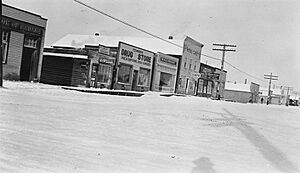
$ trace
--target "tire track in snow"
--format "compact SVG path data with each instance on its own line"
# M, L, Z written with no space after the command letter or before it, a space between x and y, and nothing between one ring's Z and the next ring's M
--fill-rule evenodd
M223 108L223 110L227 113L225 117L225 115L221 113L222 114L219 113L223 118L229 120L227 121L231 121L230 125L234 127L240 131L254 146L256 146L265 159L269 161L272 165L273 167L282 172L289 173L299 172L298 168L294 165L293 164L287 157L267 140L263 135L259 134L256 130L240 119L235 115L227 110L227 109ZM231 117L226 117L229 116Z

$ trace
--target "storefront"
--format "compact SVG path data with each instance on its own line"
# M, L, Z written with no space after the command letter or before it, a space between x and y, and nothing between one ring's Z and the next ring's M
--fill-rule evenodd
M219 75L215 73L215 68L205 64L201 63L200 67L200 71L199 72L201 75L199 79L198 78L198 83L197 96L204 97L211 97L215 95L215 86L216 82L215 82L219 76Z
M58 85L71 86L86 86L87 82L89 62L87 54L85 50L75 50L65 49L45 48L43 54L43 64L42 66L40 82L48 84Z
M2 32L2 36L3 76L4 79L13 80L19 80L26 81L39 80L41 72L42 60L43 56L42 56L44 44L46 26L47 20L36 14L31 13L8 5L2 4L2 20L1 22L3 30Z
M153 76L152 90L155 91L165 92L174 93L175 91L176 80L178 68L179 60L180 59L170 56L161 53L157 53L155 57L154 69Z
M117 52L117 48L112 48L99 45L98 49L97 50L93 50L86 47L86 49L90 49L88 51L88 55L90 60L89 75L89 87L100 88L104 88L111 89L112 85L113 74L113 70L115 65Z
M176 92L180 94L195 95L197 94L197 78L195 78L195 74L199 73L200 62L201 58L201 53L203 46L204 45L196 41L189 37L186 37L183 44L183 51L181 59L181 64L179 70L179 79L178 79Z
M114 85L114 89L130 90L135 91L149 91L151 84L152 70L154 55L154 53L141 48L136 47L123 42L119 42L118 50L117 67L116 76Z

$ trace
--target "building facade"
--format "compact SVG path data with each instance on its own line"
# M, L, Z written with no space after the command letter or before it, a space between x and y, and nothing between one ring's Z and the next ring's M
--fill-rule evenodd
M86 86L88 81L88 71L90 62L86 51L81 49L75 50L65 49L45 48L43 54L43 61L41 73L40 82L48 84L60 85L69 86Z
M113 74L115 66L117 55L117 47L108 47L101 45L100 45L96 47L90 46L85 46L85 48L88 52L88 57L90 61L90 64L88 68L88 87L99 88L105 88L110 89L112 88Z
M153 73L152 88L151 90L154 91L164 92L173 93L175 92L175 88L177 77L178 67L179 63L179 59L175 57L171 56L158 52L155 57Z
M28 12L8 5L2 4L2 20L1 22L3 30L2 32L2 36L3 76L4 79L13 80L31 81L36 80L40 80L41 70L42 64L45 35L46 29L47 19L43 18L39 15Z
M226 73L228 72L224 71L222 72L221 70L215 67L202 63L201 62L199 72L200 76L198 78L198 83L197 96L204 97L208 97L216 99L221 99L223 98L223 94L226 78Z
M150 51L122 42L119 42L115 76L116 76L113 84L113 88L116 89L136 91L149 91L150 89L152 78L152 72L154 56L154 53Z
M259 85L255 83L251 82L251 84L247 84L231 83L227 82L225 86L226 86L224 92L224 99L228 101L238 102L243 103L258 103L259 99Z
M201 52L204 45L196 41L189 37L186 37L183 44L183 51L181 59L181 62L179 70L179 76L177 86L177 91L175 91L179 94L196 95L197 93L197 82L198 78L196 77L199 72L201 56Z
M215 85L215 81L216 75L213 73L215 72L215 68L206 64L201 63L200 66L200 71L199 69L200 76L198 79L198 83L197 96L204 97L212 97L213 93L215 93L215 89L214 91Z

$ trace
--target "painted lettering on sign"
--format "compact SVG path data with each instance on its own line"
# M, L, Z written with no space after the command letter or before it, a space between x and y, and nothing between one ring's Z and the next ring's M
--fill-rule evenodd
M154 55L154 53L147 51L143 49L132 46L124 43L120 43L119 50L119 62L128 63L137 65L141 67L145 67L150 68L152 67L152 63Z
M176 66L177 64L177 62L171 59L164 57L161 56L160 59L161 61L171 65Z
M2 20L1 22L2 26L4 26L9 28L13 30L20 31L28 32L40 35L42 35L42 29L39 27L22 22L7 18L3 17L2 16Z

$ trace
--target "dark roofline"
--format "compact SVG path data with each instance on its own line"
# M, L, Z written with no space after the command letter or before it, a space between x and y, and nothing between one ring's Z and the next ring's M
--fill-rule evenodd
M5 6L16 9L17 10L22 11L26 13L34 15L38 17L39 17L44 20L49 20L45 18L38 14L24 10L13 6L2 3L2 6ZM2 14L3 16L3 13Z
M214 68L216 71L216 69L221 70L221 69L214 66L213 66L200 62L200 66L203 65L207 66L208 67ZM226 73L228 72L226 70L222 70Z

